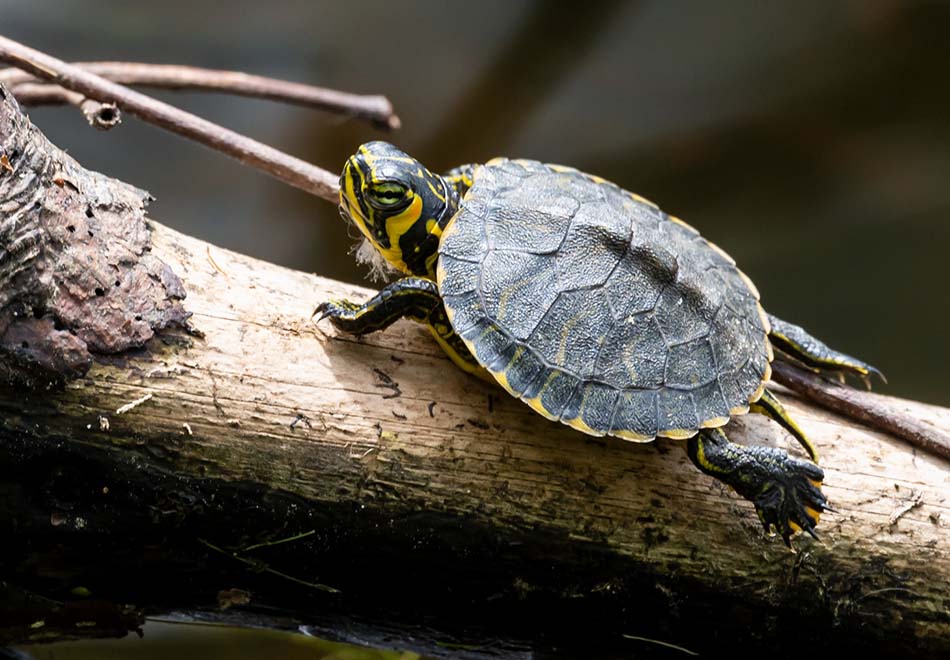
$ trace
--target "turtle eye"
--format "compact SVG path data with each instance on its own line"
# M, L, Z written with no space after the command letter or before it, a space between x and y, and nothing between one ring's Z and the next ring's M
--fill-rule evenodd
M374 206L381 209L390 209L398 206L405 202L411 195L409 189L405 186L397 182L382 182L371 184L367 190L367 197L369 202Z

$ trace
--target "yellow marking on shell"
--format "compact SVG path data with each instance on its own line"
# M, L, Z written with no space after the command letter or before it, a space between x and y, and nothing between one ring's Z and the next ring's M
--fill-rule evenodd
M497 371L493 370L489 370L496 380L509 394L516 397L520 397L520 394L515 391L510 385L507 375L507 371L511 368L512 364L519 359L525 350L524 346L519 345L508 364L502 369Z
M760 294L756 286L748 276L740 270L736 269L739 275L742 279L746 285L753 294L756 300L760 300Z
M445 269L443 262L440 260L437 265L436 270L436 279L438 287L441 289L443 283L447 275ZM447 312L449 311L447 305L446 307ZM450 320L451 322L451 315Z
M557 421L558 417L550 413L544 408L539 395L531 398L522 399L527 405L543 416L548 419Z
M697 434L698 430L696 429L670 429L668 430L662 430L657 433L658 436L672 439L687 439Z
M659 208L657 204L635 193L628 191L626 191L629 196L636 201L647 205L655 208Z
M491 374L495 379L507 392L513 396L517 396L517 394L511 387L506 374L503 372L490 370Z
M605 431L599 431L594 429L585 423L582 418L590 390L585 388L578 410L578 414L575 418L567 420L562 418L560 421L586 434L599 437L605 435Z
M457 214L452 217L446 225L441 231L440 241L440 245L450 236L458 231L456 220L458 216Z
M767 362L765 370L762 376L762 381L757 388L752 394L749 399L750 404L757 402L764 394L766 385L771 375L771 366Z
M568 336L570 332L583 316L586 316L583 314L578 314L570 319L564 326L561 332L559 350L556 358L556 362L559 366L564 363L564 358L566 354Z
M489 160L484 164L490 166L495 166L500 165L508 161L510 159L503 157L497 157Z
M579 416L570 420L560 420L575 429L580 431L588 435L599 437L605 435L605 431L600 430L596 430L590 427Z
M639 443L646 443L654 441L656 436L641 434L628 430L618 430L616 431L611 431L610 435L617 437L624 440Z
M735 265L735 262L733 258L721 248L713 242L706 240L706 241L710 248L711 248L727 261L731 265Z
M668 215L669 219L673 222L685 228L692 233L699 236L699 231L681 219L677 217L672 215Z
M555 172L560 173L578 173L578 171L574 168L566 166L555 164L545 164L545 166Z
M750 408L749 405L740 405L734 407L730 409L730 416L739 416L744 415L748 413Z
M480 375L479 371L484 372L484 369L473 365L460 356L454 349L437 331L433 326L429 325L429 331L449 358L460 368L465 372Z
M730 418L729 416L722 416L718 417L714 417L699 424L700 428L718 428L725 425L729 422Z
M770 334L772 329L768 316L761 304L762 303L757 302L757 310L758 314L763 326L766 335Z
M511 295L524 287L529 285L536 280L536 275L531 275L505 288L501 293L499 297L498 308L496 316L499 323L506 317L506 308L509 302Z
M557 421L559 417L552 414L545 409L541 401L541 398L552 381L559 375L559 371L552 371L547 378L535 397L527 398L521 398L525 403L548 419Z

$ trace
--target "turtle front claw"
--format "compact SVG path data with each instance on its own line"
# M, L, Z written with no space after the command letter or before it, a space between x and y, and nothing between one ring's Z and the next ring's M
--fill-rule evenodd
M332 300L321 303L317 306L311 316L312 320L316 316L315 322L319 322L325 319L329 319L332 324L337 328L345 332L356 333L359 325L359 318L361 309L361 305L345 300Z

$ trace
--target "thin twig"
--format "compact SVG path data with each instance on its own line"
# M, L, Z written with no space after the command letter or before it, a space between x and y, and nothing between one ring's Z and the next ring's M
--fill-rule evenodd
M316 530L309 530L309 531L285 538L274 541L258 543L244 547L239 552L244 553L264 547L270 547L286 543L293 542L312 536L316 534Z
M139 398L116 409L116 415L122 415L132 410L138 406L150 400L154 397L154 394L150 392Z
M287 183L332 202L337 203L339 192L337 176L311 164L165 103L144 95L4 37L0 36L0 60L22 69L67 89L102 102L113 102L124 111L143 120L198 142L229 155L243 163L259 169Z
M832 411L840 413L864 422L871 426L906 440L920 449L950 460L950 435L932 426L924 424L884 403L873 394L854 389L825 380L817 375L787 363L777 361L772 363L772 379L779 383Z
M233 71L208 69L188 66L129 62L77 62L72 65L119 84L178 90L183 89L222 92L297 104L321 110L370 120L378 127L391 130L398 129L401 123L387 98L380 95L360 95L304 84ZM38 82L36 77L18 69L0 70L0 80L10 86L19 100L19 86Z
M215 545L204 539L200 538L197 540L207 547L219 553L230 557L253 568L258 571L262 571L282 578L298 584L329 593L341 593L341 590L321 583L307 581L271 568L267 564L240 556L238 553L229 552Z
M692 656L698 656L699 654L684 647L663 641L645 637L626 634L622 634L622 637L627 639L649 643L668 648Z
M90 125L100 130L108 130L121 123L121 113L114 103L104 103L88 98L77 92L70 91L56 85L28 82L16 86L12 90L18 102L22 105L36 106L41 105L59 105L66 104L76 106L82 113Z

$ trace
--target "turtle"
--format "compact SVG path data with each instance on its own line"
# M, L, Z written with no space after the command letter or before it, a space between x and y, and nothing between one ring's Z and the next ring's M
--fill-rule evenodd
M461 165L439 176L390 143L375 140L362 145L344 164L340 181L340 214L359 229L366 243L401 275L364 303L333 299L319 304L313 314L354 336L383 330L402 317L424 323L449 358L462 369L496 383L542 415L594 436L608 435L635 442L649 442L659 437L686 440L686 454L699 470L729 486L753 504L766 533L779 533L787 546L793 535L804 530L813 536L821 513L829 509L817 450L768 386L773 358L787 359L821 372L867 377L881 372L865 362L831 348L801 328L765 312L755 285L726 253L692 227L646 199L600 177L568 167L523 159L495 158L483 164ZM775 420L803 446L809 460L794 457L778 447L733 444L722 429L732 418L752 411Z

